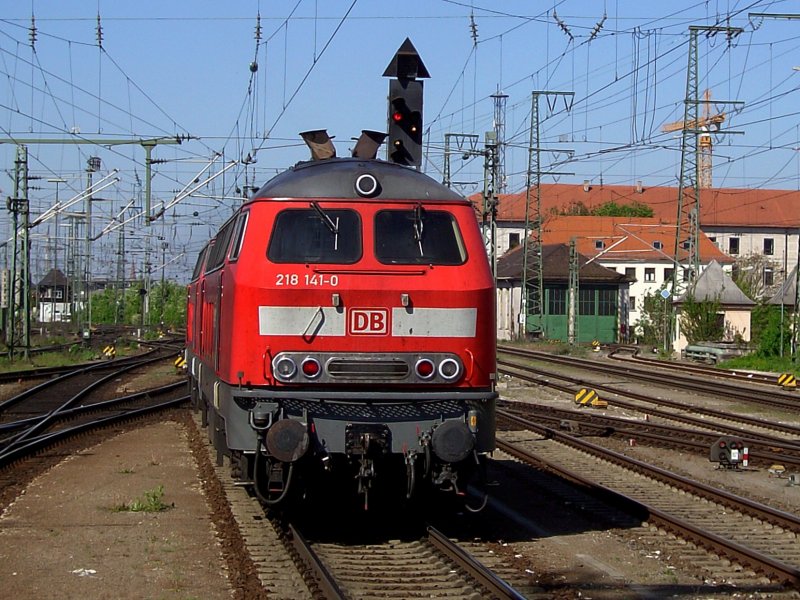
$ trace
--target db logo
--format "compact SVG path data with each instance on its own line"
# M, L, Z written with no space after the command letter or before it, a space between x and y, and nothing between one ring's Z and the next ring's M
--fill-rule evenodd
M349 332L354 335L384 335L388 334L389 313L387 309L351 309L349 313Z

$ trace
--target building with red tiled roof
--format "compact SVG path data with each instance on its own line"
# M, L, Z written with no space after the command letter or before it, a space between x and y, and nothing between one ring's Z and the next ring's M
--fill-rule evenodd
M797 264L800 233L800 190L782 190L718 188L700 191L700 228L710 242L731 259L751 255L764 256L763 279L765 289L770 292L784 280L786 274ZM664 252L669 255L674 252L674 226L677 214L678 187L655 187L587 184L542 184L540 189L543 224L546 236L548 229L555 231L561 227L552 223L565 215L586 215L600 207L612 202L621 205L642 204L650 209L656 222L673 227L671 237L666 231L662 240ZM519 243L524 234L526 191L502 195L498 199L497 213L498 235L498 255ZM729 268L732 263L729 259L722 260L708 255ZM530 202L535 203L535 190L531 189ZM706 243L701 240L701 254Z
M655 218L600 217L594 216L554 216L546 220L543 226L543 242L545 246L567 245L575 238L577 252L588 259L588 265L582 267L578 277L583 281L583 273L587 266L594 263L626 276L631 285L620 298L620 331L634 331L645 296L657 294L663 289L671 289L674 264L673 258L675 233L675 227L661 222ZM734 260L722 252L702 232L699 238L699 252L701 272L704 266L714 261L722 265L730 265ZM680 281L687 281L689 273L679 273ZM498 307L505 304L503 298L498 296ZM498 326L500 335L504 335L502 321ZM517 249L512 249L503 258L510 257ZM569 273L565 271L560 276L566 280Z
M580 254L575 259L579 266L580 282L574 321L574 330L570 331L569 301L570 247L566 244L545 244L542 249L544 295L542 299L543 320L539 324L538 319L524 320L520 318L524 262L522 248L519 246L511 250L498 260L497 271L497 323L498 339L514 339L536 330L538 335L551 340L585 342L597 340L603 343L618 343L628 338L628 296L630 277L605 267ZM529 262L533 260L532 249L529 248Z

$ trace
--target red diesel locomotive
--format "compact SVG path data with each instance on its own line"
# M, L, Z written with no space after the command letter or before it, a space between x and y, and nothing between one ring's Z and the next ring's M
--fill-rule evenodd
M188 291L187 361L193 404L201 409L220 462L228 455L236 478L251 486L264 503L277 505L299 495L330 494L331 482L351 482L366 504L369 490L396 490L410 498L423 486L464 493L467 480L482 473L485 456L495 448L495 305L493 280L473 208L467 200L416 170L375 159L331 158L300 163L269 181L230 218L201 252Z

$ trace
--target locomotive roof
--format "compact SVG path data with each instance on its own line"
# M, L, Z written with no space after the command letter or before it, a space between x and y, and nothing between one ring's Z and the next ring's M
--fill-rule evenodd
M268 181L257 191L253 198L348 198L385 199L458 201L464 198L428 176L413 169L389 162L378 160L368 160L357 158L332 158L332 159L303 162L299 163ZM376 191L368 196L356 192L356 179L365 174L371 175L378 183Z

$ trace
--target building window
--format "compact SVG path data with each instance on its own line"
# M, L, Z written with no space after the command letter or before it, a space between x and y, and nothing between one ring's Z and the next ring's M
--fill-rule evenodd
M774 238L765 238L763 242L763 251L764 255L770 256L774 255Z
M731 255L738 255L740 250L740 242L739 238L733 237L728 239L728 253Z
M674 270L673 268L665 268L664 271L664 282L669 282L673 279Z
M598 289L598 316L613 316L617 314L617 289Z
M520 245L520 233L509 233L508 240L508 249L512 249Z
M568 290L565 288L552 288L548 290L548 315L564 315L568 312L566 311Z
M629 310L631 311L635 311L636 309L636 297L634 296L630 296L629 299Z
M579 315L596 315L595 304L595 289L579 289L579 304L578 308Z
M645 276L644 278L645 282L655 282L656 278L655 273L655 268L651 268L647 267L649 268L645 268Z
M604 242L601 240L595 240L595 249L600 250L604 248Z
M628 267L626 268L625 269L625 273L626 277L627 277L635 281L636 281L636 268L634 267Z
M653 248L659 250L663 248L663 243L660 241L657 240L653 242Z
M774 273L773 269L769 267L764 267L763 279L764 285L768 287L774 285Z

